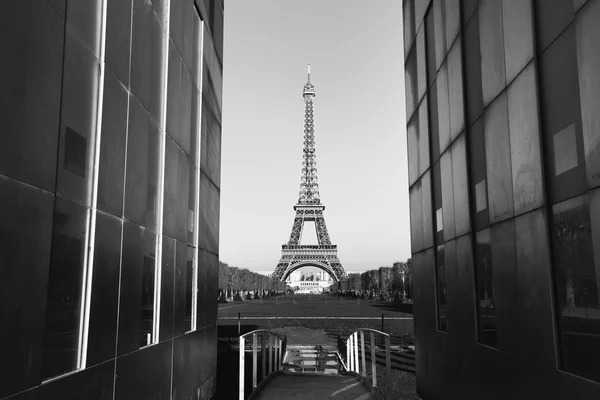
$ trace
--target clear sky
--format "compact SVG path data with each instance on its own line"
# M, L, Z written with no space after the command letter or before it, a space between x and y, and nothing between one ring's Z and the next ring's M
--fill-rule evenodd
M332 243L338 245L338 255L345 270L360 271L387 265L410 258L409 207L406 146L401 0L225 0L220 252L220 261L254 270L273 270L279 261L282 245L289 240L297 202L301 176L304 107L302 90L306 80L307 63L311 63L311 81L315 85L314 118L317 163L321 201L326 207L325 218Z

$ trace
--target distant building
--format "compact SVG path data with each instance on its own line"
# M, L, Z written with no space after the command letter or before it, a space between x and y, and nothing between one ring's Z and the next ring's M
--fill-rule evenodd
M418 392L423 399L600 398L600 162L600 0L549 1L513 0L407 0L403 1L407 127L417 375Z

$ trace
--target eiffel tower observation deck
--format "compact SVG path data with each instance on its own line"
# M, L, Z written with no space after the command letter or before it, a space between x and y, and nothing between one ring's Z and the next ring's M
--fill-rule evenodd
M296 269L309 266L321 268L332 276L335 281L339 281L347 276L337 256L337 245L332 245L327 229L323 213L325 206L321 204L318 183L316 159L313 108L313 102L315 95L314 85L310 82L310 65L308 65L308 80L303 89L303 95L305 106L303 156L301 180L298 203L293 207L296 212L291 235L288 243L282 246L282 256L272 276L276 279L284 280ZM317 232L318 245L301 245L300 240L306 222L313 222Z

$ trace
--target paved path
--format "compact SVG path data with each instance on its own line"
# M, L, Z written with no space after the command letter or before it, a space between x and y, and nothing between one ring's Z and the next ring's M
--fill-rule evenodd
M321 376L299 375L278 375L264 387L257 397L258 400L284 400L288 399L299 400L335 399L338 400L372 400L376 397L366 389L363 384L355 378L347 375L327 375Z

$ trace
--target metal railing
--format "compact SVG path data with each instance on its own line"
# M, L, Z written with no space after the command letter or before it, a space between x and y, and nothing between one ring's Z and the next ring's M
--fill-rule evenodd
M250 343L250 352L252 352L252 388L253 392L257 388L258 384L268 378L276 372L281 370L286 349L287 337L265 329L258 329L239 336L239 400L245 400L245 378L246 356L246 338L250 336L253 338ZM262 377L258 381L258 357L259 335L260 337L260 348L262 363L261 373Z
M361 328L350 335L345 342L346 348L346 362L345 366L347 371L355 374L361 378L363 382L367 383L368 374L367 363L367 347L365 344L365 333L369 333L369 338L368 347L370 351L371 377L370 385L374 391L378 387L377 370L377 360L376 356L377 348L377 344L375 340L375 335L383 336L384 340L385 360L385 385L388 393L391 393L392 383L392 370L390 340L390 335L386 333L373 329L367 328Z

